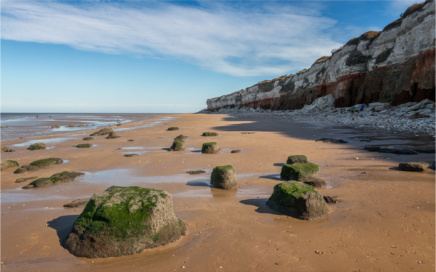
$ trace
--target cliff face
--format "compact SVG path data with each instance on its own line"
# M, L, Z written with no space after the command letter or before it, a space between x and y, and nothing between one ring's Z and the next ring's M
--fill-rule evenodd
M400 19L391 23L380 32L371 31L351 40L341 48L332 53L331 57L323 57L318 60L307 70L302 70L296 74L265 81L237 92L207 100L208 110L213 111L225 107L247 107L279 110L298 109L313 102L316 98L331 94L335 97L335 107L348 107L356 104L383 101L396 105L408 102L418 102L424 99L435 100L435 4L434 0L427 0L426 2L409 7Z

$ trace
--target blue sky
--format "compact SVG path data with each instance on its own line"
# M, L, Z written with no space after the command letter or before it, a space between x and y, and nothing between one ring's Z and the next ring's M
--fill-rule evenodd
M389 23L397 19L404 10L417 1L405 0L379 1L324 1L239 1L223 0L219 1L95 0L68 1L64 0L23 1L19 0L1 0L1 112L73 112L172 113L195 112L206 107L206 99L240 90L263 80L297 72L310 66L319 57L327 55L350 39L370 30L380 30Z

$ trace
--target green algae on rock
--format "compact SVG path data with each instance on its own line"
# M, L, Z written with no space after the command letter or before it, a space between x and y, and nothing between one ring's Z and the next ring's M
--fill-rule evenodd
M179 128L177 127L170 127L166 130L170 131L179 130Z
M303 163L307 163L308 161L307 157L304 155L290 155L292 156L288 156L288 158L286 164Z
M174 140L172 145L169 150L170 151L181 151L185 150L185 144L184 140Z
M33 188L49 186L57 183L73 181L76 177L84 175L84 173L79 172L75 172L65 171L63 172L57 173L53 175L48 178L40 178L34 181L23 187L21 188L25 189L29 189Z
M218 133L214 132L202 132L204 133L200 136L218 136Z
M15 152L15 150L11 148L4 146L5 147L1 147L1 152Z
M188 136L182 135L178 135L178 136L173 139L176 140L184 140L188 138Z
M211 174L211 185L212 187L222 189L229 190L237 186L235 168L231 165L227 165L225 166L218 166L214 168Z
M9 168L14 167L20 166L19 165L17 161L9 160L4 160L6 161L1 161L1 171L2 171Z
M96 136L109 135L112 131L113 133L113 129L111 128L105 128L98 130L98 131L91 134L89 135L92 136Z
M62 164L63 162L63 160L59 158L46 158L48 159L43 159L31 162L30 165L33 166L40 168L44 168L53 165L58 164Z
M307 177L315 176L319 169L319 168L316 164L310 163L296 163L292 164L287 164L282 167L281 173L280 175L282 179L291 180L301 180Z
M107 135L106 139L113 139L121 137L119 136L113 131L111 132L110 132L108 136Z
M328 211L328 207L322 195L309 185L296 181L286 181L275 186L272 194L266 203L270 207L275 210L291 216L306 220L315 219L327 215Z
M37 150L46 149L46 145L43 143L37 143L30 145L28 149L29 150L34 151L32 150Z
M220 148L216 142L210 142L208 143L203 143L202 149L201 152L207 154L214 154L218 152Z
M79 144L74 147L78 148L90 148L92 145L88 143L84 144Z
M86 136L88 137L84 137L83 140L86 141L90 140L94 140L94 138L90 136Z
M15 174L19 174L24 173L28 171L36 171L40 169L39 167L30 165L22 165L22 166L16 169L13 173Z
M33 176L35 177L20 178L19 178L14 182L17 183L27 182L31 180L35 180L39 177Z
M112 186L103 192L94 194L74 224L71 232L65 242L65 247L74 255L79 257L98 258L121 256L139 253L145 249L167 244L179 239L181 235L185 235L185 223L175 216L173 209L172 196L165 191L135 186L128 187Z

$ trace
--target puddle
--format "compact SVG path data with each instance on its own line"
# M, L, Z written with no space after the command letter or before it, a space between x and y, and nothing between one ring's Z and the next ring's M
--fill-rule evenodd
M58 138L44 139L30 140L23 143L15 144L14 144L10 146L20 147L29 146L33 144L41 142L42 143L46 144L50 144L61 143L67 141L72 140L75 138L67 137L62 137ZM46 149L53 148L55 146L51 147L46 148Z

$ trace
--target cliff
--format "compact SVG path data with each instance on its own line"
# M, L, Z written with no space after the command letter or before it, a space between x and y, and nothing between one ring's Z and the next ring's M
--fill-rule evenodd
M408 102L418 102L424 99L435 100L435 0L428 0L422 3L413 5L406 10L399 19L388 25L380 32L371 31L349 41L342 47L333 52L331 56L319 58L309 69L305 69L295 74L264 81L240 91L207 100L207 110L215 111L221 108L246 107L279 110L298 109L313 102L317 98L332 94L335 99L334 103L336 107L347 107L357 104L382 101L397 105Z

